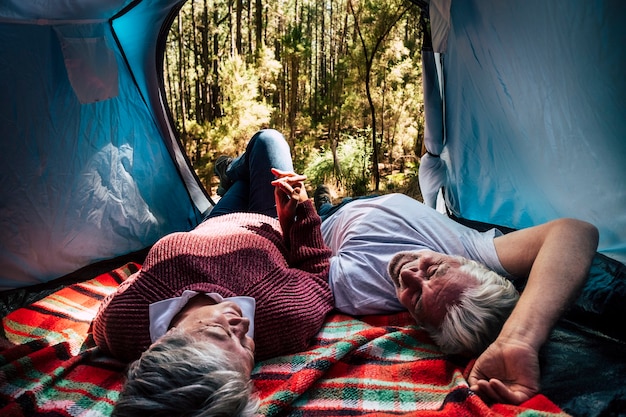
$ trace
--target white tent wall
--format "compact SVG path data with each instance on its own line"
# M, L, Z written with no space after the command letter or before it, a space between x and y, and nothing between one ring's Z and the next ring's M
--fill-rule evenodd
M431 0L430 12L434 51L439 53L444 102L443 113L445 135L440 150L445 174L443 182L447 207L458 217L515 228L523 228L560 217L573 217L589 221L600 229L599 252L621 262L626 263L626 78L622 75L626 60L626 2L618 0L535 0L513 1L489 0ZM426 184L424 194L432 192Z
M42 7L43 3L14 0L0 3L0 290L28 286L52 280L99 260L109 259L148 247L164 234L193 228L210 205L180 150L169 127L157 81L156 44L161 26L176 1L136 1L46 2L45 10L28 9ZM114 32L111 18L123 10L125 17L138 7L142 10L133 16L135 24L125 23L118 34ZM130 50L119 50L118 44L128 46Z

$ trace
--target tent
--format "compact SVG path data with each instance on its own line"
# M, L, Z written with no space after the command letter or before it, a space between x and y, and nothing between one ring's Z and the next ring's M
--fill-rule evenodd
M434 72L430 78L427 145L429 151L421 165L428 167L420 171L425 199L433 206L439 186L444 187L446 206L455 216L517 228L527 227L560 217L573 217L589 221L600 229L600 252L622 263L626 261L626 81L620 69L626 62L626 31L620 22L626 15L626 3L618 1L465 1L433 0L430 4L433 53L425 56Z
M425 138L426 154L422 157L419 174L424 202L443 211L460 221L478 227L482 224L496 225L504 229L520 229L562 217L578 218L596 225L600 232L598 255L585 293L579 302L581 309L601 315L592 320L603 326L618 328L617 317L625 317L626 313L619 306L626 293L624 288L626 252L626 81L620 70L626 63L626 28L620 23L626 16L626 3L617 0L541 1L432 0L429 5L433 49L424 52Z
M211 209L214 203L198 181L175 135L162 87L162 53L167 30L184 0L101 0L54 2L1 0L0 9L0 291L36 287L105 261L138 255L166 233L194 228ZM626 78L621 73L626 63L626 3L620 0L432 0L428 3L433 49L424 53L427 153L421 158L420 181L425 203L446 211L458 220L476 225L493 224L516 230L559 217L575 217L594 223L600 230L599 254L590 281L597 288L579 301L579 313L592 313L592 323L623 319L626 273ZM624 378L623 346L610 350L617 359L609 360L605 349L587 368L604 360L616 381ZM625 393L596 392L588 404L619 404L626 404ZM561 369L545 378L555 381L573 369ZM572 403L580 411L587 402L575 397ZM547 356L563 356L564 348L558 348Z
M0 138L0 290L29 286L58 278L95 262L142 250L165 234L194 227L211 207L211 200L197 180L172 131L166 102L160 88L162 71L160 58L170 21L176 14L181 2L170 0L95 0L75 2L39 2L4 0L0 3Z
M479 227L497 225L504 229L519 229L562 217L580 218L596 225L600 232L599 248L587 282L575 304L552 335L542 354L542 381L543 391L567 411L577 416L622 415L626 412L626 394L620 383L626 376L626 330L622 321L626 314L626 143L626 78L620 73L626 62L626 3L618 0L503 1L493 0L431 0L429 6L433 49L424 52L425 142L427 153L422 157L419 174L424 202L445 212L464 223Z
M23 287L52 280L84 266L146 248L166 233L193 228L212 207L212 201L195 177L173 131L162 89L161 55L167 30L182 2L171 0L92 0L88 2L54 4L5 0L0 5L1 76L0 89L0 163L0 289ZM422 190L426 203L435 205L438 193L452 215L518 229L566 215L590 221L601 229L599 252L623 264L626 260L626 83L621 71L625 58L626 31L620 21L626 14L626 5L618 0L539 1L519 2L434 0L430 2L433 54L424 54L428 84L426 141L429 152L422 160Z

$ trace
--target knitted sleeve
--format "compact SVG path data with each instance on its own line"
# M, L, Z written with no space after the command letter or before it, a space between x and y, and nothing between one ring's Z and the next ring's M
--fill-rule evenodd
M91 331L96 345L106 353L125 361L131 361L137 359L143 350L150 346L148 309L149 301L144 298L142 281L140 277L141 273L137 272L118 287L117 291L104 299L94 320L91 325Z
M321 234L320 227L321 221L310 200L296 206L296 217L287 239L290 243L286 248L288 268L278 268L255 286L255 290L260 296L257 302L257 316L255 322L256 358L261 360L278 355L301 351L309 345L310 341L323 325L326 314L334 308L333 296L328 283L329 261L331 253L324 243Z
M327 282L328 276L329 262L332 251L324 244L321 232L321 220L315 209L311 200L308 200L303 203L298 205L296 209L296 219L290 230L289 243L289 263L292 268L296 268L314 274L327 274L324 278Z

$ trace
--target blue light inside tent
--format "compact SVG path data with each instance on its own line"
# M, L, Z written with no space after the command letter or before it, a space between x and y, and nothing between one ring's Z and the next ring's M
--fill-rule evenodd
M143 96L148 100L151 93L151 86L156 86L156 76L157 72L155 56L156 46L159 31L174 2L168 0L164 1L141 1L126 13L114 19L112 23L115 34L124 52L127 61ZM138 36L139 32L143 36Z
M184 1L172 0L146 0L133 4L134 7L112 21L113 30L121 48L124 52L126 61L142 95L155 117L155 122L159 128L165 143L172 157L179 169L179 173L198 212L206 215L212 206L203 187L199 183L193 172L189 168L186 157L181 150L167 115L165 98L159 89L160 75L162 71L161 63L156 61L157 42L162 30L169 29L163 27L169 15L177 11ZM139 32L143 36L136 36Z
M148 79L140 74L144 66L130 72L107 20L86 20L57 22L40 19L36 21L9 21L6 17L0 24L0 80L0 244L0 289L26 286L48 281L74 271L88 264L145 248L162 236L175 231L192 229L201 218L162 137L163 116L158 117L145 99L157 85L148 86ZM128 45L134 48L128 55L134 60L154 54L152 32L140 32L137 28L151 23L139 23L142 15L135 15L134 37ZM117 81L108 74L99 74L98 65L117 65ZM89 92L89 86L104 82L100 92ZM136 81L144 86L138 89Z
M444 59L446 114L446 145L442 154L447 166L446 198L452 211L460 217L517 228L527 227L559 217L573 217L589 221L600 229L599 252L626 263L626 78L622 75L626 60L626 26L622 23L626 12L626 3L618 1L534 1L516 2L465 0L451 2L451 23Z

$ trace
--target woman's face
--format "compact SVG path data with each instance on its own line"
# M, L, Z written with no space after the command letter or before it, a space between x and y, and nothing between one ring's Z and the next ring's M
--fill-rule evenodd
M461 270L462 263L454 257L429 250L423 250L418 253L416 257L401 266L398 279L393 278L396 288L396 294L402 305L406 307L415 320L420 324L432 327L439 327L443 321L449 307L458 303L461 295L466 289L475 287L479 284L477 279Z
M254 353L255 345L253 339L246 335L251 321L242 315L241 309L234 302L226 301L212 305L209 298L204 296L204 302L194 302L197 297L193 298L183 310L174 317L171 326L193 336L198 340L205 340L220 348L234 361L239 363L244 371L249 375L254 367Z

